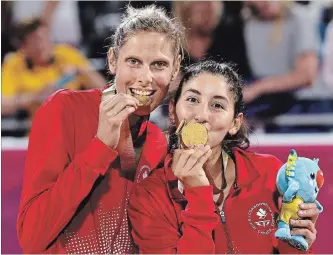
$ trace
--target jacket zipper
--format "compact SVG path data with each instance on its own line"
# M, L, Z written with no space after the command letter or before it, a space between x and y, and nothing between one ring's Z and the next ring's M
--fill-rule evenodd
M222 224L224 228L225 236L226 234L227 244L227 252L228 254L232 254L232 244L228 230L227 226L226 225L226 219L225 214L223 210L224 204L229 195L227 195L222 204L221 210L218 210L219 215L221 219Z

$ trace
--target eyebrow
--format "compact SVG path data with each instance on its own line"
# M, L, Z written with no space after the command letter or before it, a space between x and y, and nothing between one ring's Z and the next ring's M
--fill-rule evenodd
M161 56L157 56L159 57L155 57L152 61L152 63L162 61L160 62L165 62L170 63L170 61L167 57ZM142 57L141 59L139 56L132 54L130 54L124 58L127 60L132 58L142 61Z
M225 96L216 95L212 98L217 99L219 99L224 100L228 102L229 102L228 98L224 97ZM185 93L187 92L191 92L198 95L202 95L201 94L198 90L190 88L191 89L186 90Z

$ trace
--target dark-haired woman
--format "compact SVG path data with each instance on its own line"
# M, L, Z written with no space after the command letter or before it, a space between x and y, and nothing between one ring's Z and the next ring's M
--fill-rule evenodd
M170 118L176 128L183 121L201 123L208 131L208 144L193 147L172 149L164 162L164 167L154 171L151 176L136 186L135 190L130 199L129 214L133 229L132 235L141 253L187 253L191 254L254 253L298 253L299 251L274 237L277 228L276 220L279 210L279 198L275 183L277 171L283 163L273 156L254 153L247 150L249 144L243 110L241 81L229 65L206 61L192 66L186 71L174 98L170 105ZM302 204L300 212L302 219L291 223L296 229L292 230L292 235L305 235L310 247L316 237L314 223L319 215L315 204ZM175 127L170 134L169 148L175 148Z

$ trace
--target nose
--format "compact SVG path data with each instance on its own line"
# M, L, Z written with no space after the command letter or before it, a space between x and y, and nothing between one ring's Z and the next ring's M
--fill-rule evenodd
M322 187L324 183L324 179L322 170L318 170L316 178L317 183L318 187L319 188L321 188Z
M141 68L139 75L139 79L138 80L140 84L141 82L141 85L145 87L151 84L153 79L153 75L152 72L149 67L145 67Z
M194 120L199 123L207 123L209 119L209 113L207 107L203 105L198 105L197 109L196 110Z

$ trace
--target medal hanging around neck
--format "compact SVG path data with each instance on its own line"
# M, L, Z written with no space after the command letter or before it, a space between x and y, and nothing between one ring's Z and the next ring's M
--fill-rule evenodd
M136 164L134 147L132 137L130 130L128 118L123 123L121 127L121 133L118 146L117 145L117 150L119 154L120 158L121 171L125 171L134 172L136 171Z
M206 175L210 183L213 187L213 194L218 194L223 193L223 186L226 186L225 173L225 172L228 162L229 157L227 153L223 150L222 151L222 168L221 175L218 176L221 176L222 174L222 179L223 177L221 188L218 188L215 183L213 178L209 170L208 169L204 172L206 172Z
M213 190L214 194L220 194L216 202L215 203L218 208L222 203L224 199L224 195L223 191L224 189L227 185L225 175L225 171L226 173L229 157L229 156L223 149L222 152L222 172L221 172L223 180L222 179L221 189L218 189L214 182ZM215 193L214 191L215 189ZM207 176L207 173L206 174Z

